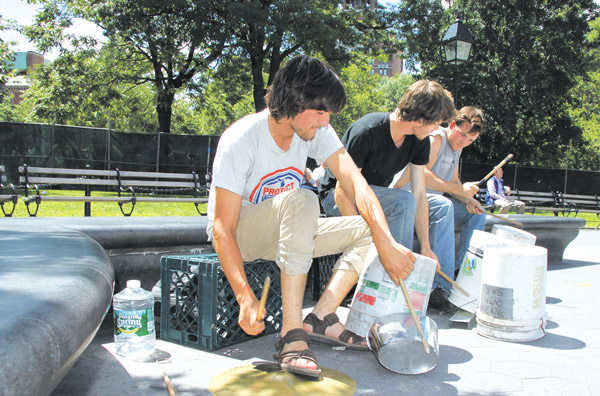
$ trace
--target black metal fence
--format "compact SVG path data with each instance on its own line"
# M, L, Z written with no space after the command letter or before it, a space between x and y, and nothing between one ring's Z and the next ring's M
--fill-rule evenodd
M205 176L211 168L218 141L218 136L179 135L160 133L126 133L113 130L55 125L32 124L0 122L0 164L5 166L8 181L17 184L18 178L18 167L24 164L41 167L84 168L88 165L90 169L109 170L117 169L131 171L186 173L196 172L200 176L201 182L205 182Z
M508 164L503 167L503 176L504 184L512 189L518 189L524 191L546 192L559 191L567 194L592 195L600 194L600 171L583 171L571 169L547 168L524 166ZM469 181L478 181L484 178L497 164L486 164L462 162L460 169L461 180L464 182Z
M89 167L93 169L112 170L112 169L185 173L196 172L203 183L206 174L211 168L219 136L178 135L161 133L128 133L103 129L53 125L0 122L0 165L6 166L6 175L9 183L18 184L18 166L25 164L32 166L78 168ZM569 169L526 167L510 163L504 167L504 180L506 185L514 189L543 192L560 191L564 193L586 195L600 194L600 172ZM460 173L461 181L479 181L491 171L496 164L461 162Z

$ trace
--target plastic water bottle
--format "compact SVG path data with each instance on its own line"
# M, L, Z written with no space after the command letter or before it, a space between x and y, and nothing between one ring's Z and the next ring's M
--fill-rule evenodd
M156 338L154 322L154 296L152 292L147 291L142 288L139 280L128 280L126 289L113 296L114 326L114 336L116 347L116 354L130 358L142 358L150 355L154 352Z

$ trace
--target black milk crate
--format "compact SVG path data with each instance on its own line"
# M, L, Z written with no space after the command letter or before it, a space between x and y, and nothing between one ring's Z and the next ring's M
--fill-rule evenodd
M313 300L318 300L322 294L330 280L333 273L334 266L341 254L332 254L334 255L321 256L313 259L313 263L311 268L312 284L312 290ZM350 306L355 290L355 287L353 287L341 303L342 306Z
M160 334L162 339L205 350L213 350L258 337L247 335L238 324L239 307L233 291L223 271L216 254L181 256L165 256L161 258L161 325ZM277 332L281 330L282 320L280 271L275 262L262 260L243 263L250 287L260 299L265 278L270 275L271 283L266 305L265 330L261 335Z

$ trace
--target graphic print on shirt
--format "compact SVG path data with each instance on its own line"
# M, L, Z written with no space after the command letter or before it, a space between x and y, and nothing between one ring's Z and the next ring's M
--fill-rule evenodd
M290 167L284 169L278 170L264 176L252 192L249 199L252 203L256 204L273 197L279 194L299 187L303 176L303 173L298 169L294 167Z
M445 155L438 159L439 162L440 160L441 167L444 169L450 169L454 164L454 157L451 155Z

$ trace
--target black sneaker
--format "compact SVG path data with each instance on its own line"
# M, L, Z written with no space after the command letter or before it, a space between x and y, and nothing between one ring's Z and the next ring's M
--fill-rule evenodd
M428 308L432 308L442 313L448 312L453 310L457 308L456 306L449 301L449 294L445 290L440 287L436 287L436 288L432 290L429 300Z

